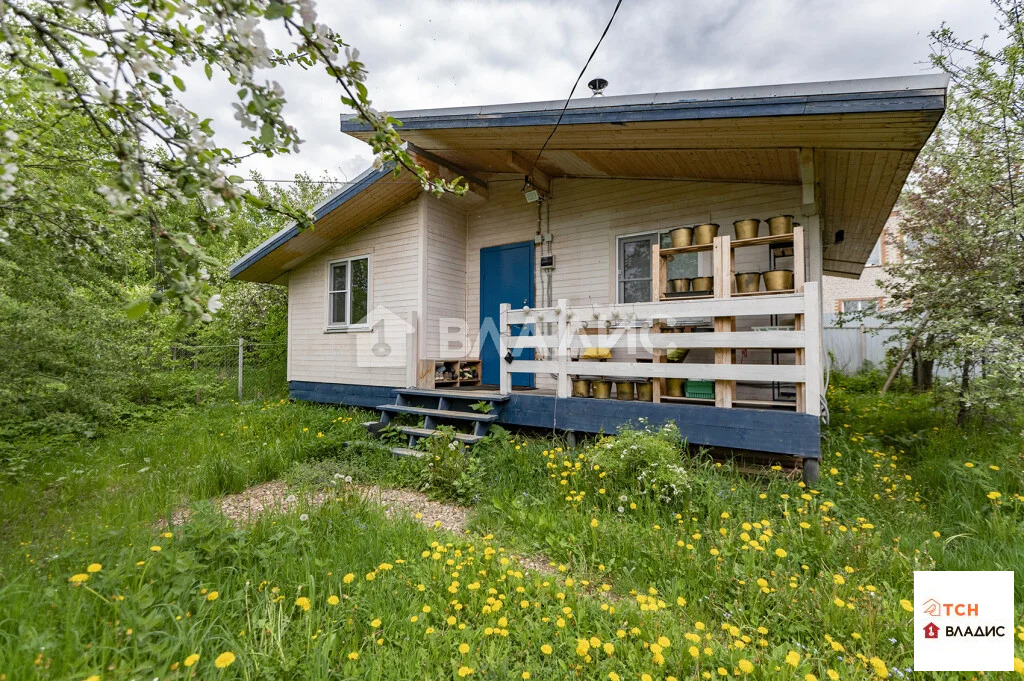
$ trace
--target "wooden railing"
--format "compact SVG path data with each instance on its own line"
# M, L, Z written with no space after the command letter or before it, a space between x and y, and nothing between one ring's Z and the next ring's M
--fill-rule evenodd
M572 375L649 379L678 378L715 381L715 406L731 407L736 400L736 382L780 382L797 384L797 410L817 415L820 408L821 383L820 294L817 282L807 282L802 292L767 296L702 298L623 305L573 306L563 299L553 308L513 309L506 303L500 307L500 392L509 394L513 372L555 376L557 397L570 397ZM796 365L735 364L735 349L794 349ZM644 362L611 358L600 362L573 361L573 355L588 347L645 351L651 358ZM736 317L761 317L769 315L793 316L793 330L734 331ZM666 352L678 348L715 350L715 363L666 362ZM700 320L704 326L710 321L715 331L704 333L668 332L681 328L690 328L686 320ZM533 359L513 359L514 351L531 348L544 357ZM524 328L523 333L513 334L514 327Z

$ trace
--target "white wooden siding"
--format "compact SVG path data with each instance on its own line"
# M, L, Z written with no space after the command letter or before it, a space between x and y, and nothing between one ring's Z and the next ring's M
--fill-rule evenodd
M423 289L423 358L462 358L467 356L466 340L467 334L466 294L467 286L466 260L467 236L467 216L464 208L451 200L424 197L425 233L424 259L426 274Z
M552 252L557 260L551 284L551 300L545 300L546 290L538 262L535 266L535 306L554 305L559 298L567 298L572 305L605 304L615 301L617 285L616 260L617 236L657 231L709 221L721 224L721 234L733 234L732 221L749 217L766 218L781 214L800 215L800 188L792 185L762 185L746 183L568 179L554 179L550 208L550 228L553 235ZM488 202L470 207L467 258L466 310L472 356L478 354L479 284L480 248L532 240L537 228L537 205L526 203L517 183L491 183ZM768 268L767 246L736 251L736 271ZM750 350L738 359L741 363L769 361L768 351ZM711 273L710 253L704 253L699 262L699 274ZM694 351L694 361L713 361L713 351ZM539 375L537 387L554 388L554 379ZM768 318L748 321L750 325L768 324ZM547 207L544 208L544 228L547 232ZM547 246L537 246L538 259Z
M406 203L352 235L335 243L288 274L289 308L288 380L391 386L404 386L407 380L405 319L419 308L420 202L423 196ZM339 333L327 333L327 263L333 260L360 255L370 256L371 319L375 324L374 330ZM386 357L371 360L370 348L379 341L388 344L392 350Z

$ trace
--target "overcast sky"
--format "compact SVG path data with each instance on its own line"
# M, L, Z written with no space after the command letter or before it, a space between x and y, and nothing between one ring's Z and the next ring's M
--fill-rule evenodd
M584 84L595 76L609 80L608 95L930 73L928 33L945 21L961 36L978 38L995 29L989 4L984 0L697 0L624 0L614 23L584 77L575 96L590 96ZM344 2L320 0L319 16L362 53L374 106L385 111L482 104L564 99L609 17L616 0L505 0L501 1L401 0ZM306 142L299 154L250 161L246 170L257 169L270 179L289 179L299 171L351 179L373 161L367 145L339 133L340 91L321 72L277 71L267 74L285 86L289 117ZM240 138L225 87L207 86L194 91L192 103L202 115L213 116L219 137L235 146Z

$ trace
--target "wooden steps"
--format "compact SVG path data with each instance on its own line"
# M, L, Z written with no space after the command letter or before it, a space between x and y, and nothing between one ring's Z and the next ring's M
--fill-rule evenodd
M440 431L432 429L413 427L402 427L398 430L404 434L420 438L425 438L432 437ZM482 436L465 433L455 433L455 439L460 442L471 445L475 444L482 440Z
M393 447L392 452L397 456L422 457L426 453L416 448L420 440L433 437L439 433L437 427L440 422L452 422L461 423L462 427L471 426L472 432L455 432L454 439L466 446L472 446L480 442L486 434L491 423L497 421L499 412L509 398L498 393L489 391L442 389L404 388L397 389L395 403L380 405L375 408L381 412L380 421L363 423L364 428L372 434L377 434L391 424L394 415L401 414L423 417L423 423L419 426L398 426L397 430L408 438L408 447ZM488 413L470 410L468 405L483 402L491 407ZM436 406L426 406L432 401Z
M404 413L442 419L484 422L492 422L497 420L497 415L493 413L486 414L477 412L458 411L394 404L378 405L375 409L387 413Z

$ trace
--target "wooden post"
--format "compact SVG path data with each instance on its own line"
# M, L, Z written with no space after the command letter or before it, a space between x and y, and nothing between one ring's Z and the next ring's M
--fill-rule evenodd
M510 327L508 320L511 305L503 302L500 306L500 310L498 334L499 338L499 349L498 349L500 372L499 390L502 395L508 395L511 391L511 375L505 358L509 351Z
M665 379L661 378L652 378L652 399L654 403L660 403L662 392L665 388ZM656 364L665 363L667 359L665 350L655 347L652 351L652 361ZM663 324L662 320L658 320L653 322L650 333L654 334L662 332Z
M238 401L241 402L243 393L243 367L244 361L243 357L244 351L244 339L239 336L238 343L238 347L237 370L238 374L237 379L237 389Z
M653 244L651 253L652 259L652 295L651 300L657 302L662 299L665 289L665 285L666 268L662 266L662 259L660 253L660 243Z
M405 340L406 344L406 387L425 387L424 379L421 379L421 369L418 348L418 339L419 333L416 310L410 310L408 314L408 327ZM429 379L431 388L433 386L433 366L431 366Z
M565 299L559 299L557 305L557 323L558 343L557 354L558 372L556 392L557 397L566 398L571 396L571 387L568 371L569 346L571 341L568 320L568 309L569 301Z
M731 240L729 236L721 236L715 238L713 245L713 269L715 298L731 299L733 274L733 257L731 245ZM715 380L715 403L716 407L731 408L735 398L736 382L727 380ZM735 317L715 317L713 321L715 333L735 332ZM732 364L734 360L734 348L715 348L715 364Z
M797 294L803 291L806 280L805 243L803 226L795 226L793 232L794 274L794 290Z
M805 329L805 350L804 363L806 367L805 375L803 412L820 417L821 409L820 403L823 379L822 370L822 358L821 327L822 323L819 281L806 282L804 294L805 310L803 317L803 325Z

